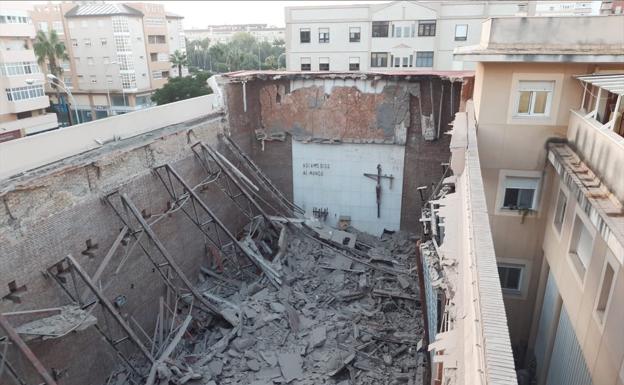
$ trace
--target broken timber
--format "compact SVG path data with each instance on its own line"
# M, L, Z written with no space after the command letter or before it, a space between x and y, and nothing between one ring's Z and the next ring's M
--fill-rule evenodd
M217 314L221 314L221 309L206 300L197 290L193 284L189 280L149 225L142 216L132 201L124 195L117 192L126 211L132 215L142 228L144 232L150 240L154 244L161 255L167 261L164 263L157 263L150 255L142 244L136 230L130 232L137 240L140 246L152 262L154 266L159 272L169 287L178 295L178 290L165 275L162 268L169 265L184 285L203 306ZM129 229L132 229L128 219L123 216L112 203L110 198L114 193L107 197L111 205L119 217Z
M5 331L8 337L17 347L32 365L47 385L57 385L56 381L52 377L47 371L46 369L27 345L12 326L4 315L0 314L0 325ZM2 359L4 360L4 354Z
M270 180L262 171L240 148L229 136L223 135L224 142L228 147L233 155L244 165L247 167L256 178L255 179L268 191L272 194L281 205L289 211L301 214L305 214L305 210L290 201Z
M176 171L172 166L166 164L156 168L158 174L166 189L172 198L178 200L180 197L176 194L172 178L182 186L183 192L192 200L195 216L191 215L188 211L183 209L183 211L199 229L205 235L212 241L214 245L222 250L223 246L217 231L221 230L232 243L240 250L257 266L263 271L271 283L277 287L281 286L282 282L280 273L276 271L264 257L254 252L245 246L243 242L237 240L234 236L199 196ZM217 242L213 241L213 236L205 230L204 226L211 223L214 224L217 237ZM197 207L210 217L207 221L203 222L198 218ZM161 174L161 170L166 171L169 184L167 184Z

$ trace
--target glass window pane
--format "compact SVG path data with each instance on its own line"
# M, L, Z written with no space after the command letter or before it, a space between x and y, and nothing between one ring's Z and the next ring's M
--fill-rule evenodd
M533 113L538 114L544 114L546 111L546 105L548 96L548 92L544 91L537 91L533 93L535 94L535 96L534 100L535 98Z
M507 268L507 277L506 288L518 290L520 287L520 280L521 270L517 268Z
M529 91L522 91L520 93L517 112L520 113L525 114L529 113L530 100L531 96L531 92Z
M503 205L504 208L516 208L517 206L519 192L520 190L519 189L511 188L506 188L505 193Z
M530 189L520 189L519 192L518 204L518 208L533 208L533 200L534 190Z

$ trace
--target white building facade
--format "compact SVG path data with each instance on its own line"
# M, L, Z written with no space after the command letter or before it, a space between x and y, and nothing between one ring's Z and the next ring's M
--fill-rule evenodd
M12 9L0 6L0 142L53 129L58 127L56 114L45 112L50 103L44 91L45 77L38 64L32 46L32 40L35 36L35 29L26 10L22 9Z
M286 53L288 70L333 71L371 71L397 69L461 70L474 68L474 64L453 60L453 49L460 46L478 44L481 33L481 23L489 17L502 16L526 15L527 1L411 1L370 4L294 7L287 7L285 11L286 31Z
M189 29L184 31L189 41L197 40L210 39L210 45L218 43L227 44L235 34L242 32L248 33L260 42L266 42L271 43L285 39L285 29L265 24L234 24L230 25L211 25L203 29Z

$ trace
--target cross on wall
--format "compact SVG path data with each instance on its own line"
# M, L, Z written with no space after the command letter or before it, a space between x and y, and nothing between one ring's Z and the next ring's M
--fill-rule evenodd
M382 191L381 186L381 182L383 178L389 179L389 189L392 189L392 186L394 177L391 173L390 175L382 174L382 169L381 164L377 164L377 174L365 173L363 174L364 176L377 181L376 188L376 192L377 214L377 218L380 218L380 210Z

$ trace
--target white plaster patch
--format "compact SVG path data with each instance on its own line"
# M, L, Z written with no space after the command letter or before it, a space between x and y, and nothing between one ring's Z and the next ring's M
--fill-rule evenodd
M352 226L375 235L381 234L384 228L390 230L399 230L400 224L404 158L405 147L397 145L369 144L343 144L337 145L293 142L292 146L293 168L293 187L295 203L306 210L306 215L312 216L315 208L329 210L325 224L336 226L340 216L350 216ZM364 173L377 174L377 164L382 166L382 174L394 176L391 189L388 178L382 178L381 190L380 218L377 217L376 188L376 181L364 176Z

